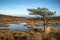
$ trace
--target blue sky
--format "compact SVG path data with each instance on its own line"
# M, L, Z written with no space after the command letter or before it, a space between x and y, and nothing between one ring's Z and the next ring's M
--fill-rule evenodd
M40 8L45 7L51 10L52 11L56 11L56 15L59 16L60 16L60 0L0 0L0 14L10 15L17 16L28 16L29 14L27 13L30 13L26 10L29 8L33 8L42 7Z

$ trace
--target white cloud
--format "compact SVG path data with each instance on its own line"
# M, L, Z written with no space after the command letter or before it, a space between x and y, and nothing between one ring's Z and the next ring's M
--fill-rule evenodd
M19 10L18 10L0 10L0 14L11 15L16 16L20 16L25 15L23 16L28 15L27 11Z

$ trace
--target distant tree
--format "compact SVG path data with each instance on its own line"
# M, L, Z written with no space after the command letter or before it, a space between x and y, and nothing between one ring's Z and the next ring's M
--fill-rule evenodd
M28 14L33 15L38 15L42 16L42 17L44 20L44 26L43 24L44 28L44 33L46 30L46 28L48 24L48 20L52 18L52 17L56 12L57 11L54 12L50 11L46 8L39 8L39 7L36 9L27 9L30 13Z

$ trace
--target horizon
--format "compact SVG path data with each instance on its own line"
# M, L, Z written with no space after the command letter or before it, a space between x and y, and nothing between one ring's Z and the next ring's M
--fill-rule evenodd
M28 17L29 16L29 12L26 10L29 8L34 8L41 7L39 8L45 7L52 11L56 11L56 16L60 16L59 12L60 14L60 2L59 4L60 0L0 0L0 14L8 15L15 16L27 16Z

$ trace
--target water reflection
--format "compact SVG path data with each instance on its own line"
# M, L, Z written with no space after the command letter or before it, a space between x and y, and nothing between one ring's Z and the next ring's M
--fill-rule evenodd
M34 28L43 28L42 24L41 26L34 26Z
M0 29L4 29L9 28L9 30L19 30L28 31L29 30L27 26L25 26L23 25L27 23L22 23L24 24L20 23L22 24L9 24L9 27L0 27ZM49 26L47 27L56 28L60 28L60 26ZM42 24L41 26L34 26L34 28L43 28Z
M21 22L20 25L26 25L28 23L24 22Z
M18 24L9 24L9 29L12 30L26 30L24 31L28 30L28 27Z

